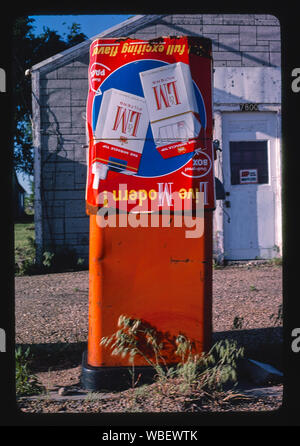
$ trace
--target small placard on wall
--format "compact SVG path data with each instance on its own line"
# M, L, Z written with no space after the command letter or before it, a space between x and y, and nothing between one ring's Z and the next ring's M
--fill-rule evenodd
M258 174L257 169L240 169L240 184L247 184L254 183L258 183Z
M239 104L240 108L240 111L249 112L255 112L259 111L258 105L260 104L254 103L241 103Z

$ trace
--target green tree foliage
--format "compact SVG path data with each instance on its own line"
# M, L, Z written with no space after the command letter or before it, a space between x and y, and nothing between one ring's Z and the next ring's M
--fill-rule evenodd
M32 104L31 93L31 76L25 76L25 71L43 60L79 43L87 38L80 30L80 25L74 23L68 28L69 32L65 35L61 36L55 31L48 27L44 27L43 32L37 36L34 33L34 20L25 16L17 18L14 24L12 41L13 73L13 77L14 93L13 91L14 127L13 135L14 141L14 167L17 172L22 172L32 175L33 171L33 157L31 127Z

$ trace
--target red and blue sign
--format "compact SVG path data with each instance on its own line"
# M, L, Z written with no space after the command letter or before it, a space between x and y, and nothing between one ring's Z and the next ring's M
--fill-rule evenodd
M86 194L87 210L89 214L96 213L99 208L106 206L124 209L124 201L128 210L157 211L167 206L170 210L177 210L178 198L192 198L191 203L196 200L197 192L204 192L204 207L212 210L215 206L212 131L212 73L211 42L207 39L194 37L164 37L149 41L133 39L97 39L91 44L90 51L89 80L89 92L87 104L87 128L89 140L88 172Z

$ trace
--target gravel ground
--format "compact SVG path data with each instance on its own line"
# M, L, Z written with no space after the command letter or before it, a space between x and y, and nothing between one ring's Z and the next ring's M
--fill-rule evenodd
M24 412L46 413L53 412L144 412L243 411L266 411L278 409L282 401L282 387L280 382L273 394L265 395L227 392L212 396L199 392L180 397L171 392L161 388L157 383L138 389L130 389L117 393L95 394L87 393L80 397L80 388L79 384L82 352L86 347L88 328L88 271L80 271L55 274L17 277L15 281L16 343L29 345L34 355L32 370L46 389L46 397L22 398L18 399L18 407ZM213 280L213 335L215 340L226 337L236 339L253 359L262 360L280 368L281 321L277 318L282 299L282 268L268 263L253 263L249 264L235 265L215 269Z

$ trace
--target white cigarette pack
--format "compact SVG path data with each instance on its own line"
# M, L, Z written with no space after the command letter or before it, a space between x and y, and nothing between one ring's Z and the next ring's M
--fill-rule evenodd
M142 152L149 122L148 112L145 99L139 96L112 88L103 92L103 97L94 134L95 140L105 140L122 148L126 148L133 151L141 154Z
M137 173L144 146L147 131L149 123L149 118L145 98L112 88L104 92L96 125L94 132L94 141L96 153L92 162L92 172L94 175L93 188L97 190L100 180L106 178L108 170L114 170L128 175L132 175Z
M154 141L157 147L179 142L184 142L199 135L201 127L196 99L191 75L189 65L181 62L169 64L162 67L149 70L140 73L140 77L148 109Z

